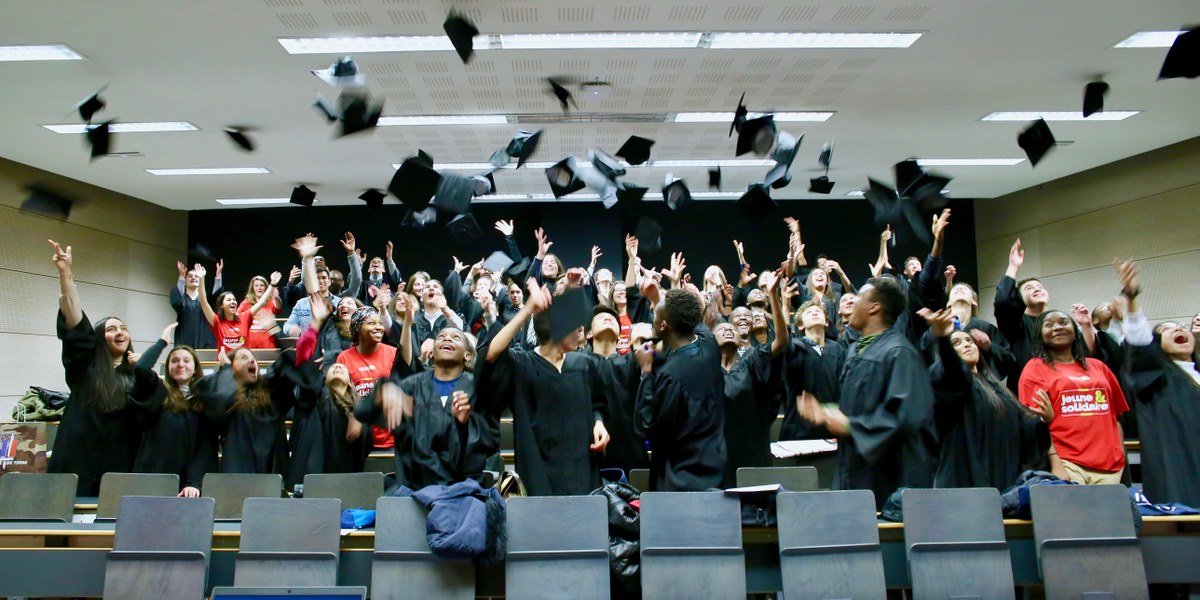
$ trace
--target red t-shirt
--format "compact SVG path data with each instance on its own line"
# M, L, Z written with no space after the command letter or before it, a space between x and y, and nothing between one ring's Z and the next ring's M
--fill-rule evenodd
M395 347L382 343L375 352L369 355L364 355L359 352L357 346L349 348L339 354L336 362L345 365L349 373L352 385L360 399L369 395L378 381L386 378L390 375L397 352ZM371 426L373 445L377 448L390 448L394 446L394 439L390 432L381 427Z
M276 348L276 341L270 330L275 327L276 307L274 301L269 301L251 321L247 335L246 348L254 348L271 349ZM247 300L243 300L238 307L238 312L250 311L252 304Z
M1063 459L1087 468L1110 473L1120 471L1125 465L1123 442L1116 417L1129 409L1117 379L1103 363L1093 358L1086 358L1088 367L1086 371L1077 364L1056 364L1052 367L1036 358L1029 361L1022 372L1019 385L1019 400L1025 406L1033 406L1035 390L1042 389L1049 395L1055 415L1049 426L1051 437L1058 455Z
M617 352L621 355L625 355L630 351L631 341L632 322L628 314L618 315L619 326L620 325L619 337L617 343Z
M246 338L249 331L252 318L248 310L237 313L237 320L231 321L225 320L219 313L215 314L211 328L217 344L218 349L224 349L230 353L235 348L245 344Z

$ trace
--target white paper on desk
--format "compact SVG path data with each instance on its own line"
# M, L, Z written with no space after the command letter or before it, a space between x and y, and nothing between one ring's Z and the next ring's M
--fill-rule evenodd
M818 440L792 440L775 442L771 443L771 451L774 457L779 459L837 451L837 440Z
M750 493L759 492L782 491L783 489L782 485L777 483L772 484L766 484L750 486L746 486L726 489L725 492L730 493Z

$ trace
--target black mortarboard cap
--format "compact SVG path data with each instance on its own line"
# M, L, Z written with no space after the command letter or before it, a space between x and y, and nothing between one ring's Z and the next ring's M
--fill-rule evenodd
M524 257L512 265L504 271L504 276L517 281L523 288L525 283L522 279L527 273L532 263L532 259L529 257Z
M774 167L769 171L764 182L776 190L789 185L792 179L790 169L798 152L805 134L803 133L797 137L787 132L780 131L778 135L778 142L772 156L776 163Z
M770 197L769 186L764 183L756 183L748 186L747 191L737 200L737 207L753 222L760 222L773 214L778 208L778 204Z
M473 54L473 37L479 35L479 31L470 20L455 12L451 11L444 22L442 27L464 64L469 62Z
M489 164L496 169L502 168L510 163L511 160L509 155L504 148L495 150L489 159Z
M576 169L573 157L568 157L544 170L555 198L559 198L568 194L584 189L586 186L584 182L576 176Z
M303 184L301 184L293 189L289 201L289 203L307 207L311 207L314 202L317 194Z
M833 143L824 143L817 161L827 169L830 167L833 153Z
M766 115L744 121L740 128L736 148L736 155L740 156L752 151L758 155L766 155L774 144L777 130L773 115Z
M418 155L412 159L418 163L430 169L434 169L435 163L433 157L421 149L418 149Z
M744 103L745 93L743 92L739 101L738 106L735 111L734 119L731 123L728 137L731 137L735 130L740 131L742 125L745 121L748 114L748 110Z
M315 95L314 105L326 118L330 122L335 122L339 119L340 115L339 111L318 92Z
M593 302L584 288L579 287L569 289L555 297L546 314L550 327L550 338L554 341L559 341L575 332L579 327L586 326L592 319Z
M648 217L644 216L637 221L634 231L634 236L638 239L639 245L639 252L646 256L656 254L661 250L661 235L663 231L663 227L656 221Z
M626 170L616 158L598 149L589 149L587 153L591 163L599 173L601 175L609 180L613 180L626 174Z
M634 166L643 164L649 160L651 147L655 142L649 139L634 135L629 137L616 153L616 155L625 159L629 164Z
M774 189L780 189L790 184L792 177L790 172L786 165L782 163L776 163L776 165L769 170L764 179L763 183Z
M57 193L36 185L32 185L27 188L30 194L20 205L21 210L27 211L62 220L66 220L69 216L72 207L73 201Z
M495 251L484 260L483 267L490 272L495 273L505 273L514 263L513 259L506 253L499 251Z
M225 127L223 130L232 141L238 146L248 152L254 151L255 147L254 143L246 134L246 128L232 127Z
M354 60L349 55L336 60L329 68L310 71L316 76L332 86L339 87L357 87L365 85L365 75L361 74Z
M1035 167L1055 145L1055 139L1050 129L1044 119L1038 119L1030 124L1017 138L1018 144L1026 153L1031 165Z
M721 181L721 168L718 166L709 168L708 172L709 180L708 184L710 189L720 189Z
M453 237L458 241L465 242L478 238L482 235L480 228L475 218L470 213L464 213L455 217L447 224L447 228Z
M523 130L519 130L510 141L504 152L509 156L518 159L517 169L523 166L536 150L542 134L542 129L535 132Z
M436 188L434 203L438 209L452 214L459 215L465 213L469 210L471 200L474 195L475 187L472 179L454 174L442 174Z
M436 208L431 205L420 211L407 210L400 224L403 227L422 228L436 220L437 214Z
M386 193L372 188L373 189L368 189L358 196L358 198L364 201L370 208L377 208L383 205Z
M388 190L399 199L410 209L416 211L424 210L428 206L431 199L437 191L441 176L431 167L426 165L424 160L418 157L411 157L404 160L397 170L388 186Z
M72 110L78 112L83 120L90 123L94 115L106 106L105 101L98 96L107 88L107 84L74 106Z
M1195 78L1200 77L1200 26L1193 27L1176 37L1163 62L1157 79L1180 78Z
M90 155L92 160L110 153L111 143L110 125L115 121L110 120L106 122L91 126L87 129L86 140L90 147Z
M569 104L574 104L573 97L569 90L552 78L546 78L551 88L552 92L559 102L563 111L566 112L569 110Z
M662 189L662 194L665 202L671 210L679 210L685 207L693 201L692 196L684 180L675 178L672 173L667 173L665 177Z
M929 230L915 204L911 198L900 198L897 193L886 185L869 177L869 188L864 191L864 197L872 206L875 212L875 221L878 226L890 225L893 231L897 231L906 226L917 238L926 243L931 241Z
M810 179L810 183L809 192L820 194L830 194L835 184L835 182L829 180L827 176L822 176Z
M496 193L496 187L493 172L489 172L472 176L470 179L473 187L473 195L478 196L492 194Z
M1109 85L1105 82L1101 81L1094 81L1087 84L1084 89L1083 110L1083 116L1086 118L1095 113L1103 111L1104 97L1107 93L1109 89Z
M616 194L617 200L617 205L621 207L621 210L629 214L636 213L644 196L648 192L648 188L629 184L623 184L618 187Z
M381 115L383 108L382 102L376 104L367 94L343 94L343 108L341 116L342 126L341 136L345 136L375 128Z
M926 173L923 170L915 159L906 159L895 164L893 168L895 177L896 187L896 192L901 196L909 195L912 187L916 185Z

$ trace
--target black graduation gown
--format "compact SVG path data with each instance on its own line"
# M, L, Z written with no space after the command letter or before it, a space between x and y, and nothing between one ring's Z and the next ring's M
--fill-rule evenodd
M792 339L785 354L784 399L782 404L784 417L779 436L780 440L826 439L832 437L824 427L813 426L800 417L796 407L795 398L807 390L821 402L838 404L840 395L840 378L846 356L846 343L827 340L819 353L811 340L802 337Z
M335 364L340 353L352 347L354 343L352 339L342 337L333 318L329 318L323 324L318 334L318 346L312 359L322 358L322 371L326 372Z
M1049 430L1036 418L1026 414L998 380L995 384L971 374L956 354L948 338L938 338L935 343L936 359L929 371L936 398L935 414L940 450L934 485L941 488L988 487L1004 490L1016 483L1018 477L1027 467L1034 466L1049 447ZM993 386L993 390L1005 403L999 410L986 398L987 390L982 386Z
M1032 357L1031 345L1037 318L1024 314L1026 307L1013 278L1004 275L998 283L994 304L994 312L998 329L1008 342L1014 358L1014 366L1008 374L1006 385L1016 395L1021 374L1025 366Z
M782 388L781 379L783 356L771 357L771 344L761 344L738 358L724 377L725 400L726 404L724 432L728 452L725 470L725 486L736 485L736 470L741 467L770 467L773 463L770 448L770 429L778 415Z
M191 411L175 412L164 407L156 414L148 416L143 423L144 429L142 440L132 471L139 473L174 473L179 476L181 488L191 486L200 489L205 474L218 469L217 442L215 431L199 412Z
M605 426L611 438L601 462L603 468L619 468L627 472L636 468L649 468L650 463L645 448L645 441L634 429L635 401L639 380L639 371L634 352L623 355L615 353L607 357L589 354L594 361L607 398L608 410Z
M563 495L586 495L600 486L599 467L601 456L591 451L594 421L603 419L608 404L594 363L584 353L570 352L565 354L561 372L535 351L524 352L509 348L493 363L482 362L478 370L478 391L482 404L491 415L499 416L505 409L511 409L513 416L516 469L531 496ZM487 350L480 350L480 356L486 356Z
M998 327L982 319L973 316L963 327L963 331L979 330L988 336L991 342L990 350L980 350L981 358L997 379L1003 381L1014 368L1015 364L1015 359L1009 343ZM927 330L922 336L920 346L929 364L933 364L938 352L936 340L932 333Z
M174 335L174 345L190 345L194 348L216 348L216 343L214 335L203 314L198 296L194 298L180 292L178 286L170 288L170 301L172 308L176 311L178 326ZM210 298L224 292L222 288L213 289Z
M284 427L285 416L296 404L296 387L303 394L312 394L315 385L304 382L306 378L320 380L320 372L310 361L296 367L293 353L283 353L269 372L259 377L266 377L271 403L261 410L233 410L234 399L239 384L234 380L232 369L224 368L197 383L197 393L203 398L205 409L204 415L221 437L220 473L271 473L288 474L288 445Z
M345 440L349 423L349 414L340 408L328 388L322 386L300 394L293 412L293 422L288 440L291 451L291 458L285 478L285 486L289 489L303 482L304 476L310 474L362 472L367 452L366 442L370 437L370 428L364 424L360 437L351 443ZM309 380L308 385L321 382Z
M725 437L725 373L720 361L720 353L712 333L702 327L697 329L697 341L670 353L663 364L652 373L641 377L636 402L635 430L651 444L651 491L703 491L722 487L728 455Z
M840 408L849 420L849 436L840 439L834 484L836 489L868 489L874 491L877 509L881 509L888 496L900 487L928 488L932 486L935 454L937 450L933 392L923 360L901 332L889 327L861 352L853 345L849 350L841 381Z
M94 404L92 385L95 368L95 336L93 326L85 314L75 327L68 329L61 311L57 319L57 336L63 342L62 361L71 397L63 413L48 465L48 472L78 474L77 496L98 496L101 476L108 472L132 472L141 439L140 420L157 410L166 395L159 377L150 369L121 366L116 373L126 388L126 406L120 410L109 413L101 413Z
M1136 399L1141 445L1141 467L1144 493L1153 502L1178 502L1200 509L1200 426L1200 386L1162 352L1159 335L1155 335L1150 346L1133 346L1126 343L1126 380Z

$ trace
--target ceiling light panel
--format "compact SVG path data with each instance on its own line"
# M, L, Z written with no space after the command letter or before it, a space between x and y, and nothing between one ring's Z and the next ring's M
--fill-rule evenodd
M0 46L0 62L84 60L84 57L66 45L60 44L52 45L20 45Z
M109 127L110 133L133 133L166 132L195 131L200 130L194 125L185 121L179 122L142 122L112 123ZM86 124L56 124L52 125L41 125L46 129L61 134L80 134L85 133L93 126Z
M271 171L263 167L229 167L227 168L190 168L168 169L145 169L149 173L158 176L193 176L226 175L269 174Z
M879 48L908 48L921 37L922 33L903 33L897 32L875 33L776 32L730 32L712 34L709 49L826 49Z
M257 205L280 204L288 204L291 198L217 198L216 202L223 205Z
M500 44L503 49L520 50L587 49L635 49L696 48L703 34L697 32L689 33L667 32L622 32L618 33L573 33L551 34L500 34Z
M454 51L453 45L447 36L365 36L359 37L302 38L278 38L279 44L290 54L313 54L352 53L356 54L390 52ZM487 50L490 44L487 36L476 36L473 40L473 49L478 50Z
M969 166L1013 166L1024 162L1025 158L927 158L925 159L917 159L918 165L924 167L946 167Z
M780 112L776 113L751 113L747 115L748 120L768 114L772 114L776 122L826 122L836 113L832 112ZM728 123L733 121L734 113L730 112L684 112L675 114L673 122L680 123Z
M509 123L509 117L505 115L431 115L427 116L386 116L379 119L377 126L451 126L474 125L496 125Z
M1171 47L1176 39L1184 31L1140 31L1135 33L1114 45L1115 48L1164 48Z
M1030 111L1008 112L993 112L980 119L984 121L1032 121L1040 118L1049 121L1121 121L1141 113L1141 111L1105 111L1095 113L1085 119L1080 111Z

